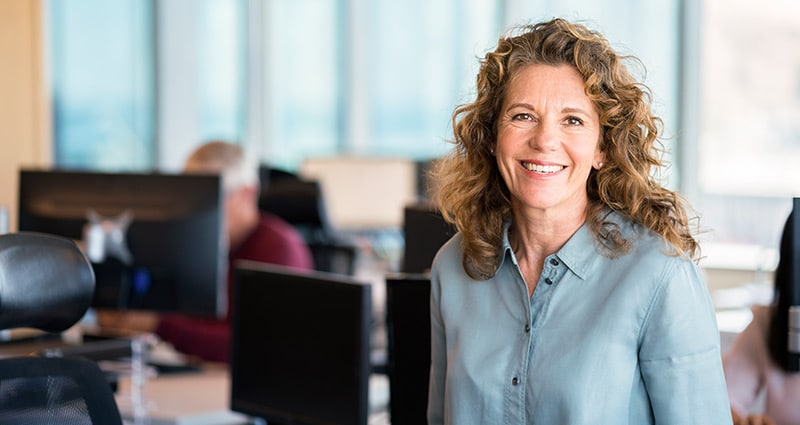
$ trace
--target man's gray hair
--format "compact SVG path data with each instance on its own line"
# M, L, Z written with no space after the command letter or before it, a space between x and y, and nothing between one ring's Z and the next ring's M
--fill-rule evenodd
M258 168L256 162L247 157L243 149L238 145L232 143L220 141L213 141L204 144L197 148L187 159L184 169L185 173L217 173L222 176L224 191L229 192L247 186L253 186L258 187L259 183Z

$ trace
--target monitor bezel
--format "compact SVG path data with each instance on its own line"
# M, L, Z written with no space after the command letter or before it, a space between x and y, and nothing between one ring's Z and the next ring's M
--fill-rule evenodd
M114 278L102 278L102 269L116 259L108 259L102 263L92 263L97 279L92 307L100 309L158 311L220 318L226 316L228 307L227 270L227 239L224 234L224 195L221 176L214 174L192 175L172 173L87 171L52 168L20 168L17 215L19 231L38 231L36 220L49 221L46 227L60 227L60 236L76 239L83 248L82 235L76 233L79 226L89 221L85 212L89 207L106 219L115 217L125 210L133 211L132 223L126 229L128 242L134 239L148 239L148 244L158 244L160 249L170 246L182 246L201 250L196 262L187 260L187 252L176 252L176 264L169 265L168 260L156 267L177 268L174 288L168 289L171 295L170 301L151 299L132 300L130 294L113 287ZM184 214L191 215L199 211L200 218L193 218L205 230L194 238L177 241L150 241L151 236L142 236L140 232L148 231L153 228L169 227L169 223ZM138 249L151 265L158 262L147 247ZM202 264L204 270L193 270L193 264ZM180 234L192 234L187 230L179 229Z
M244 260L234 263L234 280L231 328L230 393L230 410L264 419L270 424L287 425L319 425L333 423L325 419L290 410L281 406L270 405L264 400L260 400L241 393L240 384L244 376L253 374L252 365L243 365L240 359L248 341L242 341L241 328L243 320L253 323L254 318L250 311L244 311L242 301L245 296L252 300L251 288L266 289L268 285L288 287L304 284L309 287L325 285L340 288L343 296L358 298L358 323L338 328L331 327L329 332L340 332L343 336L338 340L357 340L357 347L351 347L357 354L348 364L341 366L354 371L357 388L352 395L350 407L354 425L366 425L369 413L369 384L371 369L370 358L372 305L370 285L350 276L317 271L301 271L288 267ZM318 311L309 298L296 308L305 316L314 316ZM324 321L329 327L336 317L317 317L317 321ZM309 406L315 406L315 400L307 400ZM269 340L270 336L264 336L259 343ZM333 299L325 299L326 304L334 303ZM289 325L292 321L288 319L285 323ZM300 333L306 329L296 329Z

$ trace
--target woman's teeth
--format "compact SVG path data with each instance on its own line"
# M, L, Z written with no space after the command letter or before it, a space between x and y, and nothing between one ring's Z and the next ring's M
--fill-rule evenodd
M537 173L544 174L548 174L557 172L563 169L565 167L561 165L539 165L531 163L523 162L522 165L528 170Z

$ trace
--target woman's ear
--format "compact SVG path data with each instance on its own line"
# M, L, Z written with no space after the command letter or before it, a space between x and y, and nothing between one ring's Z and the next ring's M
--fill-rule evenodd
M592 167L597 170L598 170L603 167L603 166L605 162L605 153L602 151L598 151L595 155L595 156Z

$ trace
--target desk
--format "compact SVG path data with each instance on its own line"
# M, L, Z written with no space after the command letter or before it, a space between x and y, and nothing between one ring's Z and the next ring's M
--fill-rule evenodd
M143 395L147 407L148 425L243 425L253 423L244 415L229 411L230 381L227 367L220 365L209 365L201 372L167 374L146 380ZM129 377L122 377L120 381L116 399L126 423L134 424L130 400L131 384Z
M247 416L229 411L230 391L230 380L227 366L214 364L204 367L202 372L168 374L149 379L144 384L144 396L147 407L148 425L237 425L254 424ZM389 425L388 404L388 378L384 375L373 375L370 380L370 408L369 425ZM117 401L126 425L134 425L130 399L130 378L124 377L120 379Z

